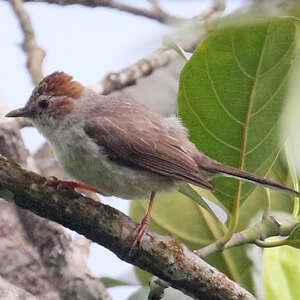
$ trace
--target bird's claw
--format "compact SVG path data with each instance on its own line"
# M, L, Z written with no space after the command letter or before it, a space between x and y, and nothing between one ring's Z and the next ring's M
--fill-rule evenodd
M134 231L134 235L136 235L135 239L130 249L130 251L129 253L131 254L134 248L134 247L139 246L141 242L143 237L148 229L148 227L150 219L148 216L145 216L141 223Z
M56 177L54 176L50 176L47 181L47 185L49 185L57 189L65 189L73 191L76 191L76 189L86 190L92 192L96 193L100 193L100 191L98 190L83 184L72 181L68 181L60 180Z

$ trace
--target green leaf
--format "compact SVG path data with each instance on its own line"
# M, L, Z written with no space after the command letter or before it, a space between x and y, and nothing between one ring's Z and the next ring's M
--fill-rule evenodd
M291 18L274 18L267 21L223 28L213 31L197 50L185 66L181 74L178 104L179 115L189 129L191 139L203 152L217 160L264 177L274 162L282 145L279 144L277 135L278 123L284 102L290 67L293 58L296 41L296 29L295 20ZM248 183L241 183L237 180L225 178L217 178L213 182L216 188L215 197L231 212L235 200L242 202L254 191L255 185Z
M180 239L191 248L195 249L208 244L214 241L216 237L222 237L225 231L225 226L216 219L211 216L206 210L197 205L194 201L178 192L167 194L158 194L155 199L151 215L150 230L154 231L163 235L172 234ZM135 221L139 223L146 212L148 201L142 200L133 200L131 206L131 210L130 215ZM207 230L200 233L203 228L206 228Z
M257 188L249 197L243 204L240 208L240 216L237 231L243 230L248 227L253 218L260 213L261 217L265 208L266 200L266 192L264 188ZM288 173L287 165L285 163L283 155L279 155L275 163L271 169L268 173L266 177L277 182L280 182L285 185L291 187L292 185L291 179ZM272 212L283 212L291 214L293 208L293 198L276 190L270 190L271 198L271 206Z
M265 291L266 300L291 300L300 299L299 279L300 277L300 256L299 252L291 247L287 246L278 247L264 250L263 274Z
M153 276L152 274L148 273L149 272L143 270L138 267L134 267L136 268L134 269L137 277L139 280L141 284L141 285L145 286L149 286L149 283L151 279Z
M280 148L274 128L264 141L261 134L265 131L264 126L278 127L276 122L282 105L286 82L288 72L294 49L294 35L295 27L291 19L277 19L268 22L221 29L214 31L196 52L186 66L181 77L179 101L179 113L190 130L192 140L209 155L223 162L239 167L242 160L246 170L253 171L257 162L261 163L258 174L264 176L268 170L272 169L268 176L281 182L287 182L287 170L277 156ZM213 216L190 199L177 193L166 195L158 195L155 202L150 225L150 229L159 233L175 235L185 243L190 249L198 249L221 238L226 231L226 227ZM243 246L210 255L206 260L253 293L253 286L251 270L252 264L247 255L247 247ZM239 228L243 230L257 212L264 208L265 191L261 188L250 194L255 189L253 185L243 184L239 198L242 202ZM227 178L222 181L218 180L214 182L218 191L215 195L218 199L220 205L231 211L233 201L237 195L238 183ZM213 134L218 134L227 141L231 143L243 142L244 134L247 135L246 151L253 146L258 138L263 142L253 152L254 156L248 155L236 155L235 151L221 144L206 131L208 127ZM247 114L250 100L252 109L256 109L256 115L251 116L246 130L231 120L216 98L216 91L222 96L223 103L227 105L234 116L243 120ZM289 210L292 201L285 201L288 197L276 191L272 192L272 209L281 210ZM131 209L131 215L138 223L145 214L148 202L144 201L133 201ZM251 51L258 50L260 45L262 48L260 68L257 70L257 58ZM208 199L214 201L214 195L197 187L195 190ZM140 277L145 284L151 276L144 273ZM220 191L227 191L227 185L230 197L220 195ZM236 41L235 54L232 53L232 40ZM242 67L250 74L250 78L240 71ZM207 69L209 65L210 79L208 80ZM256 60L256 69L250 66ZM196 200L189 192L184 194ZM266 53L271 54L272 63ZM265 37L264 47L260 44ZM251 201L243 202L249 196ZM258 111L260 106L263 117ZM239 66L235 64L239 57ZM277 65L270 67L277 60Z
M112 278L108 277L103 277L101 278L100 279L102 283L103 283L106 288L117 287L115 286L120 286L133 285L122 280Z
M300 225L297 225L292 231L288 238L285 240L287 245L295 247L300 249Z
M194 201L209 212L211 215L217 218L215 215L215 214L208 204L206 202L197 191L193 189L193 187L189 184L182 184L180 187L179 192L188 197Z
M223 236L226 231L226 227L217 219L212 216L204 209L188 197L178 192L168 194L158 194L155 200L151 215L150 230L165 235L172 235L179 239L192 250L198 249L219 239ZM253 284L251 274L251 270L252 264L246 253L247 247L240 247L226 250L220 253L213 254L206 258L207 261L229 276L231 278L253 292ZM149 201L141 200L132 201L130 215L138 224L145 214ZM147 284L152 276L143 271L138 270L137 274L143 284Z

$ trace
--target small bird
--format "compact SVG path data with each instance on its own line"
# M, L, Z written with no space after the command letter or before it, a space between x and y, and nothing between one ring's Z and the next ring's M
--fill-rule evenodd
M188 137L188 131L183 125L178 118L173 117L165 118L151 111L146 107L132 99L121 97L115 97L100 95L73 80L73 77L63 72L56 72L45 77L33 91L25 107L9 112L5 117L24 117L30 120L48 141L54 152L57 159L68 174L82 183L82 187L90 187L104 195L112 195L127 199L150 199L148 209L146 214L136 231L136 236L133 247L140 243L147 229L150 219L150 213L156 193L178 190L182 182L187 182L208 190L213 191L214 187L209 181L217 176L228 176L252 182L271 188L277 189L299 198L300 193L280 184L221 163L207 156L198 150Z

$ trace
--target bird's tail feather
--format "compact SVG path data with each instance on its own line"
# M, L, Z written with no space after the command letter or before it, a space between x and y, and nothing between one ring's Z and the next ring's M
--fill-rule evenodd
M220 173L225 176L232 177L238 179L240 179L254 183L256 183L271 189L279 190L291 196L297 197L300 198L300 193L290 188L278 183L274 181L263 178L251 173L244 171L238 169L230 166L221 164L221 163L216 162L212 164L210 164L209 170L218 173Z

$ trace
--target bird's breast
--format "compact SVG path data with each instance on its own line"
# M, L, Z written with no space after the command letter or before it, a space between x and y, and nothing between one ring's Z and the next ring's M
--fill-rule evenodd
M139 199L148 198L152 191L161 192L166 192L177 188L178 184L172 178L164 176L158 174L144 169L121 163L121 162L110 158L107 154L104 146L99 146L91 139L86 136L84 132L77 130L75 134L59 134L59 139L55 138L50 141L56 157L67 173L74 178L94 188L99 189L104 195L112 195L127 199Z

